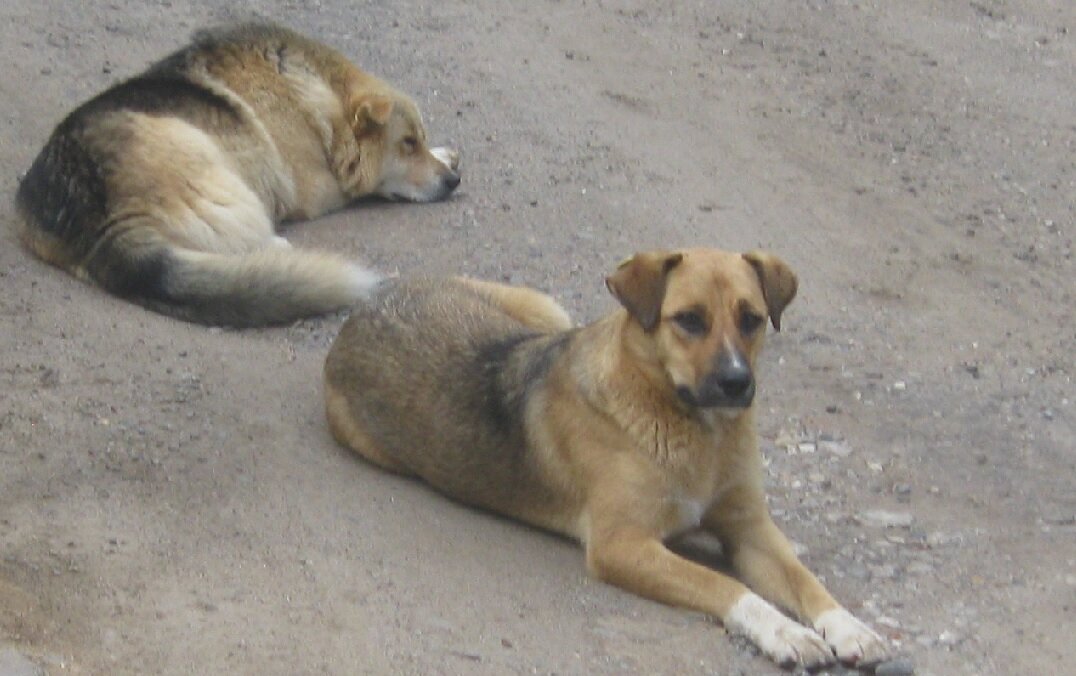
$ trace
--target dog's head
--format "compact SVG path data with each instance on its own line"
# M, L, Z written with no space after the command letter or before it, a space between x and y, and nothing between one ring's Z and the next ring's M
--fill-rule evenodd
M781 314L796 294L797 280L790 267L774 255L759 251L740 254L708 249L696 249L677 252L640 253L626 261L606 280L608 288L629 313L627 332L637 358L662 375L682 403L693 408L718 409L731 416L750 407L755 393L754 364L761 347L767 316L776 330L780 330Z
M437 201L448 196L460 183L458 153L445 148L429 148L426 133L417 105L407 97L386 87L382 89L354 95L348 102L346 113L357 142L357 156L348 158L344 169L350 196L379 195L390 199L423 202Z

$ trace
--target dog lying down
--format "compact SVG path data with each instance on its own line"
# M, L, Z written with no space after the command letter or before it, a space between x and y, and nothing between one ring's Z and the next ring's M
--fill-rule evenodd
M838 604L801 562L769 515L763 492L763 471L754 422L755 365L762 347L766 318L779 330L782 313L797 291L797 278L782 260L760 250L743 254L704 249L638 254L618 267L606 284L623 308L590 325L576 329L556 301L537 291L463 278L388 280L356 308L330 350L325 366L325 398L329 425L336 440L392 473L418 476L449 497L578 539L585 547L587 568L594 576L648 598L701 611L720 619L728 631L745 636L779 664L815 667L835 661L863 665L883 660L888 648L881 637ZM678 556L664 545L666 539L700 528L718 537L738 579ZM776 609L788 610L802 625Z
M191 44L81 105L60 123L18 187L17 202L21 240L39 257L126 299L162 313L199 323L238 326L277 324L346 307L369 291L381 277L334 254L293 249L274 229L277 223L313 218L367 195L421 202L445 199L460 183L457 152L444 148L429 148L425 129L414 101L386 83L358 69L335 50L280 26L248 24L197 33Z

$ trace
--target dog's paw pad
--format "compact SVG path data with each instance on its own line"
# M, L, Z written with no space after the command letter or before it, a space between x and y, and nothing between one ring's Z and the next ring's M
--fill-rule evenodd
M871 628L843 608L835 608L822 614L815 620L815 629L822 635L841 661L848 664L873 664L886 659L890 650L885 640Z
M834 658L831 649L820 635L811 629L794 622L760 597L752 593L747 593L732 608L725 621L726 629L730 632L746 636L767 656L780 665L813 668L833 663Z
M430 152L437 160L453 171L458 171L460 162L460 155L458 151L444 147L431 148Z

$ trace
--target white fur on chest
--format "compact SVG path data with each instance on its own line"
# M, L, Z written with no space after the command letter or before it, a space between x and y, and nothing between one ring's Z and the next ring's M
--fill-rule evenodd
M668 499L672 510L669 535L678 535L690 530L696 529L700 526L703 516L713 501L700 499L684 494L680 494Z

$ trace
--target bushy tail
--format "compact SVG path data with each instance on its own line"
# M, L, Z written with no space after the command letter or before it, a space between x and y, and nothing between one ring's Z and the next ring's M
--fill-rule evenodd
M382 278L375 273L335 255L289 248L272 248L241 255L208 253L183 249L167 249L157 293L139 298L137 292L133 299L156 311L190 321L219 326L248 327L287 323L302 318L331 312L348 306L367 295Z

